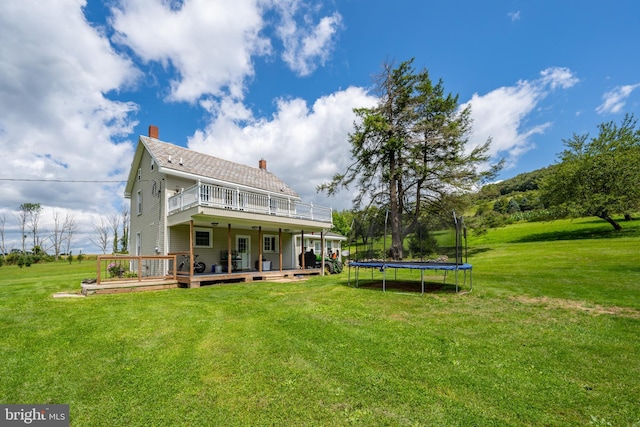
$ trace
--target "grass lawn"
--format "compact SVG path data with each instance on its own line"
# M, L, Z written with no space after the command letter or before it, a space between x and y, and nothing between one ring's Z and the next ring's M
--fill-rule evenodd
M69 403L72 426L336 425L388 426L475 425L542 426L587 425L640 426L640 223L623 223L624 233L614 233L587 219L540 224L519 224L493 231L470 242L470 262L474 267L474 291L461 296L447 291L411 295L347 287L347 273L290 283L267 282L68 299L53 298L52 293L79 289L81 278L94 276L95 263L34 265L28 268L0 266L0 403ZM417 273L405 272L409 279Z

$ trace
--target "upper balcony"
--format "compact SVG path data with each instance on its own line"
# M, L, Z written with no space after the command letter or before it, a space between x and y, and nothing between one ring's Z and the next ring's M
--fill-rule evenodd
M226 187L215 185L199 183L169 198L167 208L168 216L195 206L201 206L286 217L322 222L332 222L332 208L319 206L309 203L305 203L285 197L278 197L264 193L245 191L236 188Z

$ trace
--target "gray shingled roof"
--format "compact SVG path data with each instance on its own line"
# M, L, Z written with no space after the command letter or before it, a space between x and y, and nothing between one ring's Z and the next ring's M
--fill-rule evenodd
M299 198L297 193L280 179L269 171L236 163L201 153L145 136L140 136L140 140L160 167L235 184L251 187L288 196ZM182 166L178 163L182 157ZM171 162L168 161L171 155Z

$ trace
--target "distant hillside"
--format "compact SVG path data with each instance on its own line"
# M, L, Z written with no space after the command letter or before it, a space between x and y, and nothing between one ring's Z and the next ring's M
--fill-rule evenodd
M479 234L489 229L520 221L537 221L549 219L549 213L543 204L540 195L540 186L545 177L552 172L556 166L552 166L520 174L512 178L499 182L483 186L480 191L473 195L471 199L472 207L467 211L468 217L467 223Z
M520 174L512 178L501 181L501 182L490 184L483 186L478 195L480 199L492 199L501 196L507 196L516 193L522 193L539 189L539 185L543 178L552 171L555 166L551 166L533 171Z

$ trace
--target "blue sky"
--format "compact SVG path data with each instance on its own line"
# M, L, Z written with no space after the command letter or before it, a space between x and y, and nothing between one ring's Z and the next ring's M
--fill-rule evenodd
M640 3L633 1L472 1L438 2L419 0L378 1L374 0L165 0L55 1L26 0L0 3L0 144L6 156L0 172L0 219L5 218L5 247L17 247L15 212L22 202L42 203L42 238L52 229L52 212L71 213L80 224L74 248L96 252L90 240L95 223L123 209L123 186L137 139L152 123L160 128L160 139L254 167L260 158L267 159L268 169L287 181L305 200L343 210L351 205L349 193L331 199L315 192L315 186L345 168L349 161L348 133L353 129L353 108L375 104L371 77L380 71L383 61L401 62L415 57L415 67L428 69L433 80L443 79L446 90L459 95L460 104L471 104L474 121L473 145L492 137L492 155L508 160L501 179L550 165L563 148L561 140L575 133L595 133L598 123L621 120L625 113L636 113L640 102L640 66L638 56Z

